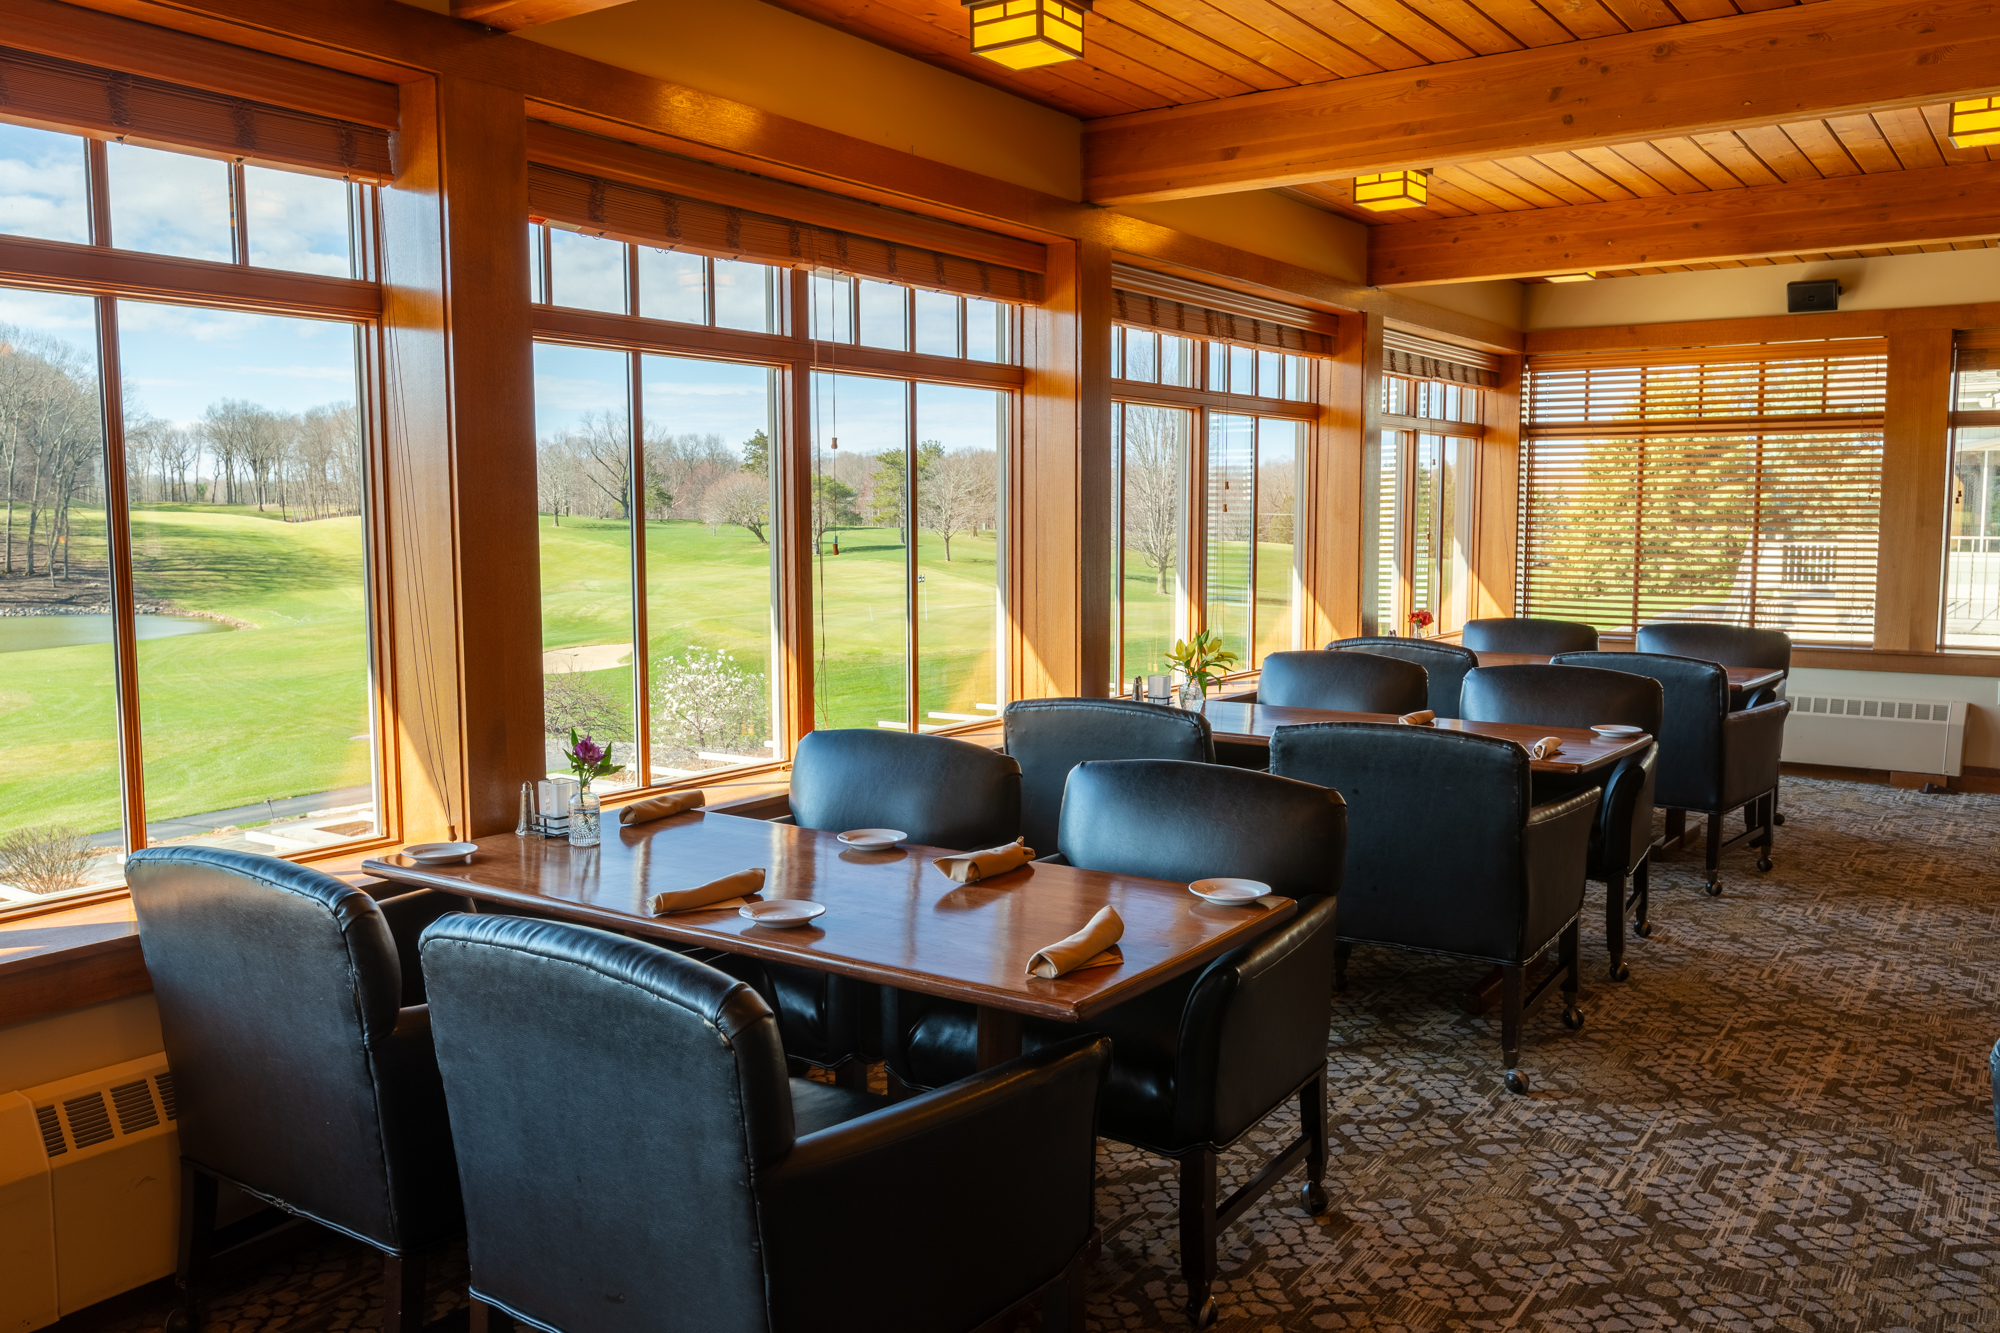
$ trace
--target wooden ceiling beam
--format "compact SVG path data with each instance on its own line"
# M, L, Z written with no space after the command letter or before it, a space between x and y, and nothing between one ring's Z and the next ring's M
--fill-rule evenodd
M1404 286L1722 261L2000 237L2000 161L1668 196L1393 224L1370 231L1369 279L1376 286Z
M1512 157L1934 102L1991 91L2000 84L2000 6L1995 0L1823 0L1815 3L1329 82L1094 120L1085 125L1085 198L1100 204L1154 201L1300 184L1363 173Z
M451 17L479 23L494 29L516 31L623 5L631 0L451 0Z

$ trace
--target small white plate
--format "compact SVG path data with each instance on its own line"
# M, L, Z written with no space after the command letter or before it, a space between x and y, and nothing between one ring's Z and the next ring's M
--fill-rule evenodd
M851 830L836 835L838 841L854 849L865 851L883 850L894 847L908 836L904 831L891 829L872 828Z
M826 909L822 903L795 899L773 899L748 903L738 908L738 915L762 926L780 928L801 926L823 914Z
M403 848L402 853L420 864L446 864L454 862L469 862L476 849L476 844L469 842L440 842L411 845Z
M1635 726L1620 724L1601 724L1590 727L1593 732L1609 737L1627 737L1645 734L1643 728Z
M1249 903L1271 892L1270 885L1258 881L1235 878L1213 878L1193 882L1188 886L1191 892L1211 903L1223 905L1241 905Z

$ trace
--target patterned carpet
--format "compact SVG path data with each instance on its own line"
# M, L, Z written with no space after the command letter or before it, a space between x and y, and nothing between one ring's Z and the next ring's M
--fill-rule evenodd
M2000 1330L2000 1175L1985 1055L2000 1034L2000 796L1926 795L1875 786L1789 779L1774 872L1758 876L1741 846L1724 855L1725 896L1702 896L1697 862L1672 862L1654 871L1653 938L1630 943L1631 982L1603 982L1602 926L1586 915L1585 1029L1569 1034L1547 1001L1528 1019L1522 1057L1535 1091L1519 1098L1501 1090L1496 1017L1469 1018L1456 1003L1478 969L1386 950L1357 950L1331 1029L1333 1214L1318 1222L1299 1212L1289 1183L1225 1234L1217 1327L1229 1330L1549 1330L1553 1333L1788 1330L1802 1333ZM1094 1329L1181 1328L1173 1164L1109 1145L1100 1154L1099 1217L1106 1237L1089 1304ZM209 1327L236 1333L344 1333L380 1327L372 1255L335 1240L269 1262L214 1304ZM1224 1160L1233 1185L1296 1130L1277 1117ZM165 1297L78 1326L113 1333L157 1329ZM432 1291L438 1314L455 1307L449 1265Z

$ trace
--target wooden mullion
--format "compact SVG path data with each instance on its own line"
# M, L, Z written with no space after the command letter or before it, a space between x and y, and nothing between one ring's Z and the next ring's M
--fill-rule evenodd
M247 267L250 263L248 204L246 174L243 163L240 159L229 163L232 210L232 251L234 264Z
M918 560L917 474L918 462L917 384L911 380L905 387L906 436L905 440L906 462L904 483L905 563L906 723L911 734L917 734L921 715L919 696ZM858 283L852 307L858 322Z
M247 270L241 265L112 249L100 243L85 245L0 235L0 284L49 291L90 293L179 304L301 316L364 320L378 318L382 310L382 288L371 282L269 269ZM110 235L108 200L101 207L93 196L93 234Z
M783 446L771 449L777 501L773 530L778 540L775 611L778 627L781 716L778 720L779 759L789 759L801 737L813 729L815 686L813 623L816 590L813 580L815 557L812 533L814 426L812 404L814 363L808 338L809 274L795 269L789 275L785 322L793 355L783 371L784 391L781 402L785 425Z
M1210 409L1233 414L1262 416L1311 422L1317 415L1316 404L1283 399L1225 393L1204 389L1193 389L1134 381L1114 381L1111 394L1117 400L1187 408ZM1198 339L1194 345L1199 349L1210 345ZM1206 352L1201 352L1199 359L1207 360Z
M626 353L628 363L629 431L628 507L630 512L628 532L632 605L633 661L633 717L635 721L634 752L640 788L654 786L650 747L650 640L649 636L645 462L642 353L631 351ZM636 262L630 266L636 309Z
M106 528L114 636L115 697L120 760L120 785L125 847L128 854L147 846L142 735L142 712L139 686L128 485L124 448L122 377L117 301L113 296L96 297L100 390L103 415Z

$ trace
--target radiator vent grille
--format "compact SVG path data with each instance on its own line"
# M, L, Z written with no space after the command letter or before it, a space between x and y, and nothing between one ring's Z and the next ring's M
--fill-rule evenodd
M73 1145L80 1149L110 1140L115 1135L102 1093L93 1092L86 1095L66 1100L63 1104Z
M1814 696L1791 698L1794 713L1839 715L1945 724L1950 720L1951 704L1943 701L1931 702Z
M143 1079L114 1087L110 1092L120 1132L128 1135L161 1123L160 1116L154 1105L148 1082Z
M177 1120L177 1104L175 1088L171 1071L155 1075L154 1080L162 1109L169 1120Z
M34 1108L47 1155L52 1158L69 1151L55 1108L51 1105Z

